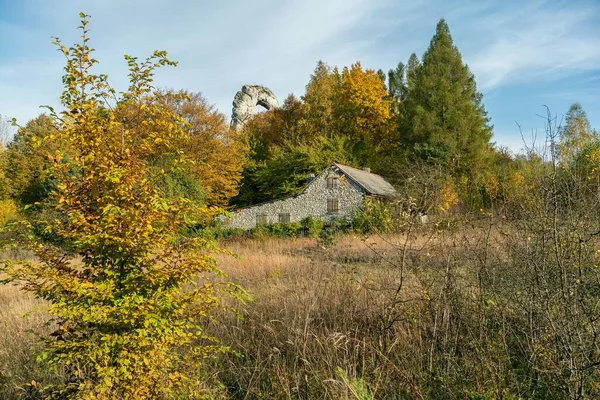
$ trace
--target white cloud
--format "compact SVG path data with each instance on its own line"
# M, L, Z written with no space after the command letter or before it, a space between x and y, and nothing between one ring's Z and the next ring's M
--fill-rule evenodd
M22 2L37 25L34 35L30 32L20 40L24 55L0 58L0 79L1 85L0 112L26 119L36 116L38 103L57 103L63 61L50 44L50 35L60 36L67 45L77 40L78 11L82 10L91 15L91 45L97 49L96 57L100 60L99 72L107 73L118 90L125 88L127 69L121 55L126 53L143 57L155 49L166 49L173 59L180 61L179 68L161 70L156 77L156 84L163 86L200 91L228 115L234 94L245 83L257 83L269 86L281 97L292 91L301 91L318 58L337 58L344 61L357 54L356 49L365 46L365 38L356 39L351 34L376 22L369 19L369 15L390 0L380 1L378 6L367 0L334 0L323 2L318 0L277 2L268 0L215 2L209 6L204 2L154 0L145 2L142 8L139 3L108 0L87 3L84 8L79 1L64 0L53 2ZM27 29L12 23L1 25L4 34L18 36ZM50 89L58 89L52 96Z
M597 21L600 16L600 5L570 3L566 4L551 4L547 2L537 2L524 7L519 12L507 13L505 9L500 13L484 17L479 24L479 29L484 30L483 37L487 36L490 43L481 46L479 50L469 56L470 66L477 77L481 88L490 89L506 83L514 83L542 79L554 78L578 72L597 69L600 64L600 48L597 41L600 36L600 28Z
M18 117L21 123L38 114L40 104L57 105L61 89L63 58L50 44L50 35L62 36L65 45L77 41L78 11L91 14L92 45L100 62L98 72L107 73L118 91L125 88L127 71L122 55L126 53L143 57L158 49L167 50L172 58L181 62L177 68L166 68L156 74L156 85L200 91L223 112L229 116L232 98L243 84L262 84L271 88L281 100L290 92L301 95L317 60L322 59L333 65L343 66L359 60L367 67L388 69L407 58L414 51L420 56L426 49L439 19L443 16L448 21L454 39L488 99L502 86L553 79L586 70L598 70L600 63L600 3L596 0L553 1L489 0L468 1L425 0L414 2L394 0L269 0L204 2L191 0L101 1L61 0L51 1L23 0L15 3L20 10L22 20L7 21L0 18L0 114Z

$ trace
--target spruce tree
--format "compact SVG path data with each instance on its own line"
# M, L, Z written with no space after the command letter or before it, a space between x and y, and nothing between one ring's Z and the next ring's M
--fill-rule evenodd
M410 116L415 108L415 100L414 96L409 96L410 92L414 90L416 83L416 77L421 64L416 54L412 53L406 65L399 63L398 67L394 70L390 70L389 74L390 82L390 95L395 100L394 104L395 108L398 128L401 133L410 131L412 119ZM407 144L409 138L407 135L401 135L402 140ZM408 143L410 145L413 143Z
M418 71L421 66L418 56L414 53L412 53L408 61L406 69L406 78L407 90L409 91L414 89L416 84L417 76Z
M392 111L395 116L397 116L403 113L403 104L407 96L406 73L406 67L401 61L395 69L390 69L388 73L388 92L389 96L392 101Z
M414 56L409 61L407 71L407 85L409 90L403 127L406 142L420 155L437 161L448 167L455 176L466 175L471 171L477 169L485 154L492 134L492 128L482 103L482 96L477 90L474 76L463 62L459 51L454 44L447 23L442 19L438 24L434 35L420 65Z

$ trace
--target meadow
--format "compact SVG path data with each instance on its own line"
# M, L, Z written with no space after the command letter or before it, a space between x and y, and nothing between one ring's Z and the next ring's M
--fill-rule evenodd
M53 44L65 58L61 110L45 107L47 112L19 127L12 141L0 144L0 238L4 247L14 249L0 257L0 348L0 399L155 399L179 398L290 399L600 399L600 135L594 130L580 104L572 104L563 122L545 106L544 131L518 155L491 141L494 130L473 77L455 44L445 19L439 21L427 51L388 71L363 69L360 62L337 67L319 60L302 96L289 95L280 108L258 114L233 130L226 117L198 92L158 89L152 81L157 69L178 64L160 49L143 59L126 54L129 86L124 93L115 91L106 74L95 74L98 62L89 41L89 15L80 12L80 42L70 46L55 37ZM309 218L301 223L258 226L249 234L224 230L214 222L215 213L298 194L309 176L319 173L334 160L375 171L396 187L397 198L367 200L351 220L326 223ZM427 215L431 221L422 226L419 215Z
M492 295L482 296L481 269L507 265L506 245L512 238L503 225L492 225L484 219L460 228L439 230L435 225L416 227L407 232L385 235L339 235L326 244L315 238L235 238L222 241L221 246L233 254L217 254L217 262L230 280L243 286L254 299L245 305L231 304L239 311L236 315L222 310L206 321L205 333L216 337L235 352L208 358L206 368L221 383L218 398L327 398L331 399L416 398L519 398L510 390L532 393L521 378L513 375L513 363L519 355L495 324L509 322ZM0 398L39 398L34 384L60 379L59 375L42 370L35 362L35 335L29 330L43 331L44 313L22 316L42 303L10 286L0 286L0 324ZM504 279L516 273L505 270Z

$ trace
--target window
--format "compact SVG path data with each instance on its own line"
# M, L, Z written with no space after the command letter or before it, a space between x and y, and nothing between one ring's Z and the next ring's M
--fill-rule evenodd
M332 199L327 199L327 211L328 213L337 214L339 210L339 204L338 199L334 198Z
M290 213L280 213L279 215L278 222L281 223L289 223L290 221Z
M328 189L333 188L338 186L338 177L334 176L331 176L327 177L327 187Z
M257 215L257 226L260 225L266 225L268 222L268 218L266 214L259 214L261 215Z

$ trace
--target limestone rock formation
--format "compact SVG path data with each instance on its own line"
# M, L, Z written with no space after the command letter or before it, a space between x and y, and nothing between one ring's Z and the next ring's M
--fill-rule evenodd
M280 107L277 99L273 92L267 88L259 85L244 85L240 91L235 96L233 101L232 118L232 126L237 129L240 129L256 112L255 106L259 105L268 110Z

